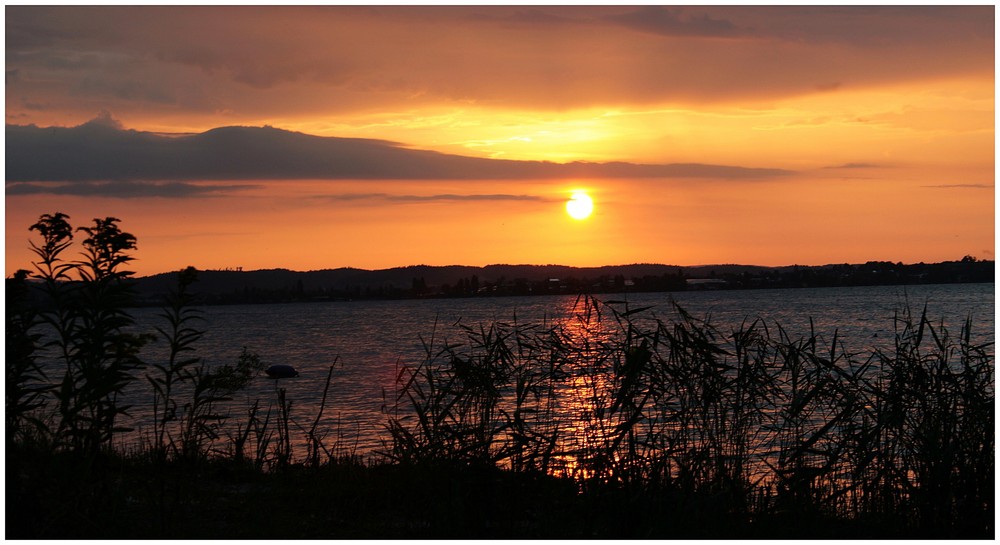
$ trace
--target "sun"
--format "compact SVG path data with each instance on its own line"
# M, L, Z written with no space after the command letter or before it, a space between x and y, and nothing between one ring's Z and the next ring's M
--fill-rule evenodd
M577 220L583 220L587 218L592 214L593 208L593 201L589 195L582 191L574 191L571 197L566 203L566 211L571 217Z

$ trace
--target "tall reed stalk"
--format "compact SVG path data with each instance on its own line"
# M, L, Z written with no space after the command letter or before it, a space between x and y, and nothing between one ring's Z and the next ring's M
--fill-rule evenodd
M195 296L190 292L190 288L197 278L197 271L191 266L178 273L178 288L168 296L167 305L159 316L167 322L166 327L156 327L156 331L167 341L169 348L168 361L152 363L151 366L158 374L147 374L147 380L153 388L154 440L153 448L158 457L165 458L168 444L174 449L173 454L177 456L175 440L182 436L183 431L179 431L176 436L170 435L168 427L171 423L179 421L181 416L176 398L175 387L191 381L195 376L192 370L200 363L200 358L192 353L196 350L194 345L205 333L193 325L203 319L198 311L191 307Z
M228 412L223 412L222 404L232 400L233 395L242 390L256 377L263 368L263 363L258 355L244 347L235 364L227 364L211 367L203 363L193 368L189 375L192 390L190 400L184 406L180 440L181 446L180 453L183 457L195 460L205 458L215 441L220 438L223 424L229 417Z

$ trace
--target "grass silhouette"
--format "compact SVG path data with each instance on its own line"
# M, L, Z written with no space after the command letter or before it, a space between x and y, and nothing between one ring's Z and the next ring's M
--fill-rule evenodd
M294 400L275 383L275 400L257 400L243 417L230 417L212 408L248 384L264 365L246 349L236 363L208 368L197 358L197 315L190 310L193 270L183 271L162 315L168 326L157 330L170 346L168 361L147 365L156 425L147 443L128 450L115 446L113 417L125 410L114 393L143 368L133 337L120 337L126 285L98 286L98 274L67 280L72 269L55 259L66 247L68 226L50 215L38 267L44 303L24 295L32 289L24 273L7 280L7 536L16 538L992 538L994 534L994 359L991 343L974 343L970 319L954 337L925 313L898 312L892 346L860 354L848 352L839 336L792 338L780 325L754 319L726 332L674 305L666 319L648 308L580 296L575 319L555 325L496 322L463 327L457 341L429 332L422 361L399 366L393 391L384 393L386 444L363 458L342 442L342 430L318 430L331 388L332 366L314 419L304 426L290 416ZM67 377L50 385L37 360L48 355L69 363ZM123 351L91 354L81 342L98 334L122 341ZM36 330L46 322L58 341L45 346ZM305 437L306 454L296 452L292 436ZM235 420L235 434L221 431L225 419ZM119 259L91 252L91 263ZM104 301L90 310L81 301ZM104 325L82 317L107 317Z

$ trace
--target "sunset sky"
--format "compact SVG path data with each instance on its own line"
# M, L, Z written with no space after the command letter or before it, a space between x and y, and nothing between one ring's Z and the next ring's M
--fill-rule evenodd
M112 215L139 240L133 269L141 276L185 267L312 270L347 266L372 269L411 265L553 264L591 266L634 263L808 265L886 260L908 263L995 257L994 5L946 7L542 6L68 7L7 5L6 18L6 274L31 265L28 228L42 213L66 212L75 227ZM582 189L594 200L594 210L585 220L567 216L565 201Z

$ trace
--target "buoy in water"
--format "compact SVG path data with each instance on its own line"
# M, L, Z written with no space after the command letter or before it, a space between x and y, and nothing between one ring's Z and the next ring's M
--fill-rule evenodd
M291 365L276 364L268 367L265 371L266 375L270 378L276 379L297 377L299 374Z

